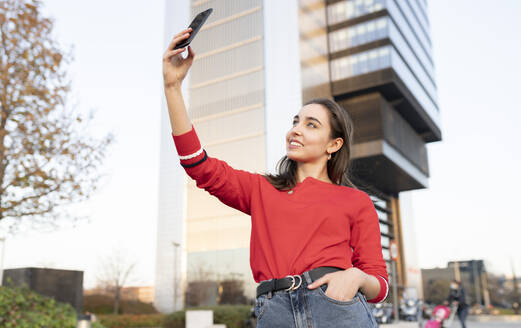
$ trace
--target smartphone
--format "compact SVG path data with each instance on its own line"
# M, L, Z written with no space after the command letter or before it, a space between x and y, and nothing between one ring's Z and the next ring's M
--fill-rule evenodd
M183 48L189 45L194 38L213 10L213 8L210 8L198 14L193 20L189 26L193 29L192 30L188 39L184 40L185 41L179 44L178 44L174 47L174 51L176 49Z

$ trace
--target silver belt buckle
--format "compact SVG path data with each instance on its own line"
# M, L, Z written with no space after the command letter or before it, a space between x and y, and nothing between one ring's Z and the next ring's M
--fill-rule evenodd
M288 277L292 279L292 285L287 289L284 290L286 291L292 291L300 287L300 286L302 282L302 277L299 275L289 275L285 277L288 278ZM298 277L300 281L299 282L298 286L295 286L295 277Z

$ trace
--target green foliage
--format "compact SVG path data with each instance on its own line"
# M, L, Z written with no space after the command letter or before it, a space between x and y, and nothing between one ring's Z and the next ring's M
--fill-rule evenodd
M114 297L106 295L95 294L93 295L84 295L83 300L83 311L98 314L114 314ZM133 301L121 300L118 313L123 314L154 314L158 313L152 304L137 301Z
M100 324L105 328L116 328L139 327L161 327L166 316L162 314L150 314L134 315L130 314L122 315L112 315L99 315L98 318Z
M0 327L11 328L11 327L22 328L44 327L49 328L75 328L77 322L75 310L70 305L57 302L54 299L42 296L32 291L25 287L10 287L0 286Z
M251 306L249 305L219 305L221 306L205 307L189 308L186 310L213 310L214 324L225 324L227 328L241 328L245 327L245 321L249 319ZM164 328L185 328L185 311L178 311L166 317L163 323Z
M150 303L146 303L138 301L130 301L122 300L120 306L121 312L124 314L156 314L158 313L154 306Z
M91 328L108 328L104 326L100 323L101 322L96 321L97 322L91 322Z
M104 295L99 295L83 295L83 311L98 314L113 314L114 301L112 297Z
M501 315L514 315L515 313L513 309L497 308L494 309L497 310L498 314ZM517 314L520 315L521 315L521 314Z
M185 315L185 311L184 310L182 311L178 311L166 316L163 322L163 327L166 328L182 328L186 327ZM215 324L215 319L214 322Z

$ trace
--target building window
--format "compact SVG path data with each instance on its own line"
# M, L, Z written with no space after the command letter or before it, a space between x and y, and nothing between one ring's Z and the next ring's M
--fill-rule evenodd
M352 26L329 33L330 52L332 53L378 40L386 37L389 35L388 28L388 18L383 17L378 19L373 20Z
M391 252L387 249L382 249L382 253L384 260L389 261L391 260L390 253Z
M395 46L410 66L416 77L426 90L432 99L436 99L436 87L433 82L431 66L425 57L421 57L424 61L420 61L389 17L382 17L377 19L365 22L329 33L329 41L330 53L336 52L386 38L390 38ZM369 64L369 71L375 71L376 58L375 54L372 54ZM423 55L423 52L415 52L419 55ZM413 50L421 50L417 48Z
M331 68L332 80L335 81L370 72L385 68L391 66L391 53L390 46L384 46L348 56L336 59L331 61Z
M329 24L334 24L354 18L378 11L384 8L385 0L349 0L345 1L338 2L329 6L327 11L328 15L328 20Z
M438 109L435 103L418 81L409 68L404 62L393 46L389 45L358 53L348 56L335 59L330 62L332 81L336 81L379 70L386 68L392 67L394 70L412 93L420 104L427 112L432 117L436 117Z
M388 224L384 224L380 222L380 232L382 233L389 234L389 226Z

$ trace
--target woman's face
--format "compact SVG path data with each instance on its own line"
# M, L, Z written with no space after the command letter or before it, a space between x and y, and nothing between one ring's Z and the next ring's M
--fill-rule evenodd
M286 133L286 143L287 157L295 161L302 162L312 162L321 159L327 162L328 150L330 154L340 148L335 146L333 141L329 139L331 129L327 109L319 104L309 104L301 108L299 112L293 119L293 123L292 128ZM291 144L292 141L296 142L300 145Z

